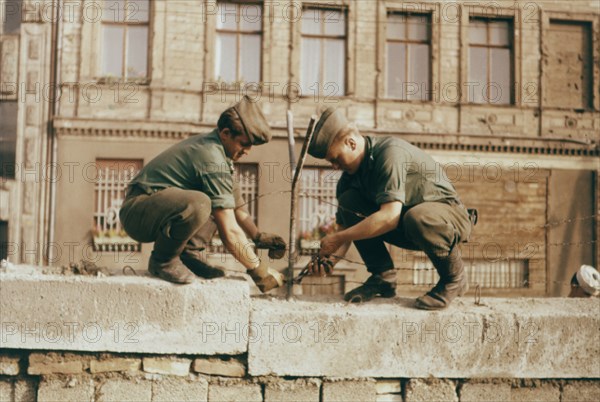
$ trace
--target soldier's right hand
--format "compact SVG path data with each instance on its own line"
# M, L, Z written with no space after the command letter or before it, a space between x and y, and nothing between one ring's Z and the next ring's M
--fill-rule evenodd
M307 266L309 273L314 276L319 276L323 277L327 275L332 273L335 263L330 258L326 258L320 257L315 256L310 261Z

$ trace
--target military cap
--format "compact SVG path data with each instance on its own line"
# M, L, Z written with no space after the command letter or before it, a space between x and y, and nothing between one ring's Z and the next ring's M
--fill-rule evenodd
M329 147L338 133L348 125L348 121L339 109L335 109L330 107L323 112L315 127L313 137L309 146L308 153L316 158L324 159L327 153Z
M257 102L252 101L246 94L233 108L239 117L242 125L252 144L253 145L260 145L269 142L271 136L270 127Z

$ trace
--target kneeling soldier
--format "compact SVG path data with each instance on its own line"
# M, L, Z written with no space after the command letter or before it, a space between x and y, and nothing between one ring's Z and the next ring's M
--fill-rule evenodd
M396 277L393 263L384 242L406 249L424 251L435 267L440 277L439 282L427 293L416 300L415 307L423 309L439 309L447 307L455 297L463 295L469 288L458 244L467 241L471 231L471 221L452 184L440 174L433 159L420 149L399 138L379 136L362 136L354 125L349 123L339 110L329 108L321 115L308 151L314 157L327 160L334 168L344 171L335 190L339 207L335 218L341 230L322 239L319 260L309 263L309 270L314 274L323 274L332 268L345 253L353 241L371 275L365 283L344 296L346 301L356 302L367 301L376 296L395 297Z

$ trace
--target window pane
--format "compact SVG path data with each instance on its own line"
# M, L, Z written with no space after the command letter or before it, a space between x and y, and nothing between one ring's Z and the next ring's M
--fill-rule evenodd
M509 23L506 21L489 21L490 33L490 44L495 45L508 46L510 42L509 41Z
M11 34L18 33L20 28L22 16L22 5L21 0L0 0L0 7L4 7L4 16L3 21L0 22L3 24L3 30L0 31L6 34Z
M227 2L218 2L217 19L217 29L237 30L238 7L236 4Z
M138 22L148 22L149 18L149 0L128 0L125 12L125 17L127 21Z
M242 5L240 12L241 30L246 31L260 31L262 28L262 9L260 5L253 4L255 5Z
M429 28L428 17L424 15L420 16L414 16L409 18L408 21L409 39L416 40L421 40L425 41L429 39Z
M470 102L482 103L486 102L485 96L485 90L487 83L487 48L483 48L471 47L469 50L469 75L467 88L468 92L468 98Z
M127 68L127 76L133 78L147 77L148 37L148 26L130 26L128 30Z
M230 34L218 33L217 35L215 59L215 70L216 78L228 82L232 82L237 80L237 53L236 34Z
M469 42L472 44L487 44L487 24L485 21L477 20L471 20L469 26Z
M405 58L405 45L397 43L387 43L387 97L402 98L403 96L403 83L406 77Z
M320 14L319 10L315 9L305 8L302 15L302 25L301 29L303 34L321 34L321 25Z
M326 35L344 36L346 31L345 28L345 15L342 11L330 10L323 10L321 14L323 18L324 22L324 31Z
M332 39L328 40L325 40L324 67L324 78L323 87L325 96L341 96L345 94L345 40L339 39Z
M261 49L261 35L241 35L241 53L240 57L241 57L240 63L241 75L240 79L246 82L253 82L257 83L260 82L260 71Z
M103 8L102 13L102 20L108 22L120 22L124 21L125 13L125 0L104 0ZM88 11L91 13L94 11ZM94 8L91 9L94 10Z
M510 59L510 49L495 49L490 49L491 55L491 64L490 97L490 102L501 104L509 104L511 100L510 94L511 90L510 77L511 64Z
M0 177L10 178L14 178L16 169L15 165L16 153L17 122L18 110L18 102L0 102Z
M419 44L408 45L409 55L409 69L408 82L406 86L406 95L408 100L428 100L428 95L427 91L429 87L429 45Z
M105 76L122 77L123 57L123 46L124 28L120 26L112 26L108 25L103 27L103 42L102 65L102 74Z
M386 31L387 29L387 38L392 39L405 39L406 31L406 16L401 14L389 14L387 20Z
M314 84L321 85L320 80L319 73L322 60L320 59L321 55L321 40L314 38L302 38L301 71L300 84L303 95L308 95L312 93L315 94ZM311 90L310 87L314 87Z

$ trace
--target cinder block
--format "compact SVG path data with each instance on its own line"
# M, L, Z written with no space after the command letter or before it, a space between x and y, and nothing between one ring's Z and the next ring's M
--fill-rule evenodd
M502 383L496 384L489 382L491 383L466 383L462 385L459 392L460 402L493 402L510 400L511 396L511 385L507 383Z
M262 402L263 400L261 386L257 384L245 383L231 383L227 384L213 384L209 385L208 398L209 402L215 401L240 402Z
M37 386L37 382L28 380L19 380L15 381L14 388L14 402L30 402L36 400Z
M310 402L320 402L320 389L321 381L317 379L299 379L297 380L284 380L271 382L265 385L265 402L274 402L278 401L283 402L293 402L297 401Z
M99 386L97 395L96 402L151 402L152 396L152 382L140 379L109 379Z
M152 384L152 401L155 402L183 401L198 402L206 402L208 397L208 382L201 378L193 380L170 378L162 378L164 379L154 381Z
M31 375L60 374L81 374L84 368L83 361L78 359L78 357L70 355L65 356L57 353L50 353L46 354L36 353L32 353L29 357L29 364L27 372Z
M187 376L189 373L191 363L191 359L169 358L143 358L143 369L145 372L159 374L182 376Z
M376 388L377 394L388 394L401 393L401 384L400 380L377 380L376 384Z
M141 365L141 359L123 358L110 358L102 360L92 360L90 363L90 372L93 373L111 372L130 371L136 371L140 369Z
M325 402L350 401L375 402L377 398L376 385L375 381L337 381L333 382L324 382L322 386L322 401Z
M75 378L75 381L62 379L50 378L45 379L39 384L37 398L37 402L75 401L89 401L93 400L94 394L94 383L91 378L83 377Z
M511 401L528 402L537 402L541 401L548 402L560 402L560 390L558 386L553 384L544 384L534 387L527 387L511 388Z
M596 401L600 400L600 381L596 380L597 381L571 381L563 386L562 402L581 401Z
M437 401L447 401L458 402L458 397L456 391L456 386L451 380L437 379L410 379L406 385L406 402L425 402L434 400Z
M19 374L20 368L19 363L20 365L20 358L16 357L9 357L3 356L5 357L0 357L0 375L7 375L14 376Z
M0 381L0 402L13 402L13 394L14 396L13 389L14 389L12 381Z
M234 359L226 360L214 358L198 358L194 360L193 371L204 374L231 377L243 377L246 373L246 367L241 361Z

